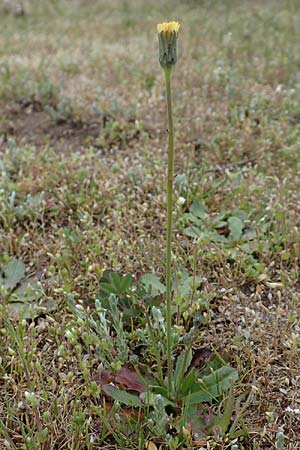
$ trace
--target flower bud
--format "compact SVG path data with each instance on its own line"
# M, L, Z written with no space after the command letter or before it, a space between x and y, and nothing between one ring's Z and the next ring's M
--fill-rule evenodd
M177 38L180 25L178 22L165 22L157 25L157 29L159 40L159 62L163 68L170 67L176 64L177 58Z

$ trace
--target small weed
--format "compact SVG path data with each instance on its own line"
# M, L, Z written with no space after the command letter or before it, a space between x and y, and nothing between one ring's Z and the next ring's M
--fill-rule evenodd
M56 124L60 124L65 122L72 116L73 110L71 102L72 101L68 98L64 98L57 103L55 107L47 105L44 106L44 110L48 113L50 117Z

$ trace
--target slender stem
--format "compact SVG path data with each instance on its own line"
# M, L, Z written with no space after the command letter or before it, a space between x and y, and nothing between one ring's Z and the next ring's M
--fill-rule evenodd
M169 136L168 155L167 193L167 226L166 259L166 317L167 339L167 357L168 379L168 394L171 398L173 391L173 384L172 347L172 319L171 296L171 267L172 245L172 220L173 198L173 186L174 164L174 135L172 109L171 88L171 67L166 67L164 71L165 72L165 76L167 99L168 121L168 132Z

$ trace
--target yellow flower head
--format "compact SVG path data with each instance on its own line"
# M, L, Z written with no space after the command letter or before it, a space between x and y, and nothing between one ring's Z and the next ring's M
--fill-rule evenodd
M174 33L172 32L178 33L180 26L181 25L177 22L173 21L171 22L167 22L161 23L157 25L157 32L160 33L164 32L165 33Z
M171 22L167 22L161 23L157 25L157 29L159 40L159 62L163 68L170 67L176 63L177 59L177 38L180 25L178 22L173 21Z

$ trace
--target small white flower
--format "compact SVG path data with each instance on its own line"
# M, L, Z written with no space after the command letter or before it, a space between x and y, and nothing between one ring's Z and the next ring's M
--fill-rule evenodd
M25 405L23 401L19 401L17 407L18 410L21 411L25 409ZM26 391L25 396L26 398L26 392L28 395L28 391L27 393Z
M295 415L300 415L300 409L298 408L291 408L289 405L285 410L286 412L291 413Z

